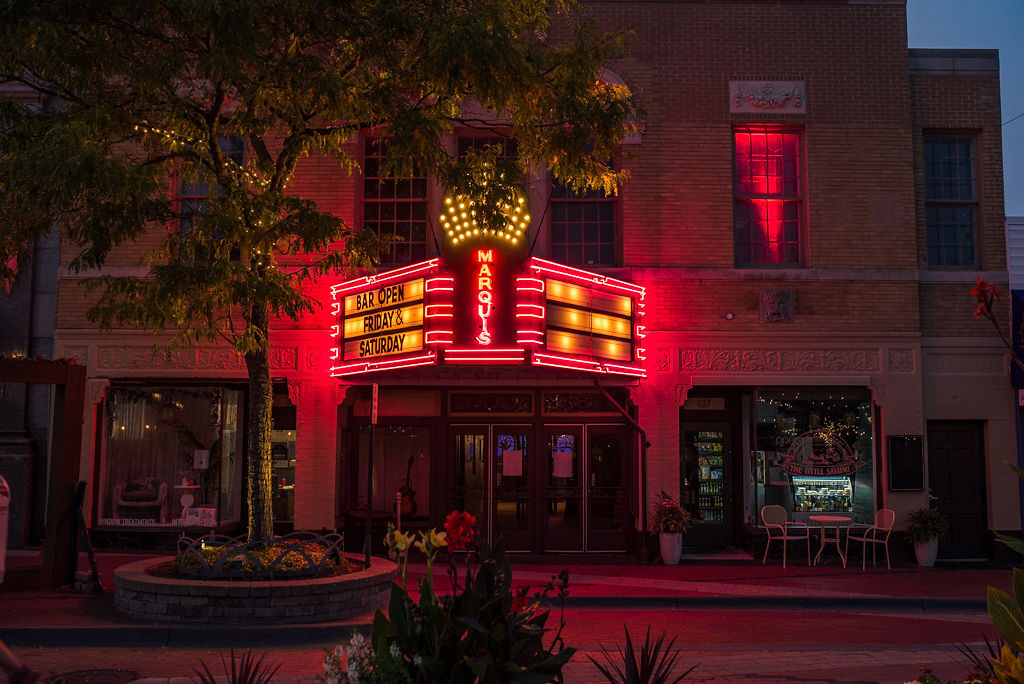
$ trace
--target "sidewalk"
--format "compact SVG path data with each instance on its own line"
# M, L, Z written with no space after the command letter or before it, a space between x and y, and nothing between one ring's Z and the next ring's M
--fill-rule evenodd
M685 555L678 566L639 564L633 557L607 557L561 556L556 558L512 557L514 587L529 586L531 595L564 569L569 572L569 605L581 607L636 608L657 607L786 608L798 607L931 610L936 611L985 611L988 586L1010 591L1011 571L1007 568L976 564L941 564L931 569L905 565L861 570L858 556L846 569L834 558L814 569L798 563L783 569L777 559L765 565L743 552L733 551L705 556ZM105 591L102 595L76 593L67 588L0 593L0 638L10 646L31 647L88 646L252 648L333 642L349 637L353 629L368 630L373 616L369 614L342 622L289 625L255 625L225 629L219 624L147 622L119 613L113 606L113 570L120 565L154 555L102 553L97 560ZM448 583L445 563L433 570L436 589L443 592ZM426 572L423 564L409 564L409 588Z

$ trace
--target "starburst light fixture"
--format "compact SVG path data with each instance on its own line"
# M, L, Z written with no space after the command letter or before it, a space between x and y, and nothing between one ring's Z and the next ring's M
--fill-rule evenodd
M529 225L530 217L526 212L525 199L521 196L512 204L504 204L498 207L498 212L503 219L503 225L499 228L484 225L478 218L476 202L462 195L445 198L446 211L440 216L441 225L454 246L471 239L491 235L504 239L516 245L523 237Z

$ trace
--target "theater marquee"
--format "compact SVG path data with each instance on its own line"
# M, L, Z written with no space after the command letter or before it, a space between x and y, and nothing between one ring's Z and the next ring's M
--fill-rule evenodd
M556 367L593 373L644 377L642 340L644 287L538 258L520 259L498 245L478 245L457 250L445 260L435 259L334 285L332 310L337 322L331 329L330 376L337 377L423 365L527 365Z

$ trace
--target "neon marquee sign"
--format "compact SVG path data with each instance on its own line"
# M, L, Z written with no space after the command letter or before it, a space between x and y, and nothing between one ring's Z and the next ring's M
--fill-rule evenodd
M338 323L331 327L331 376L338 377L427 365L528 365L631 377L644 377L644 287L534 257L516 264L504 250L487 245L458 251L444 262L436 259L337 284L331 288Z

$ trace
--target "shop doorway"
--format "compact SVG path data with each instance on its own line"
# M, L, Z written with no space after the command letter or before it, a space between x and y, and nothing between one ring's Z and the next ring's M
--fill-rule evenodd
M928 426L928 453L929 485L934 505L950 523L949 536L939 544L940 557L949 559L984 558L989 554L988 540L990 536L987 525L983 423L971 421L929 421Z
M476 516L480 530L492 541L502 536L509 551L547 552L625 551L628 521L628 431L622 426L573 425L541 426L509 424L455 425L449 431L452 459L450 466L449 509L465 510Z

